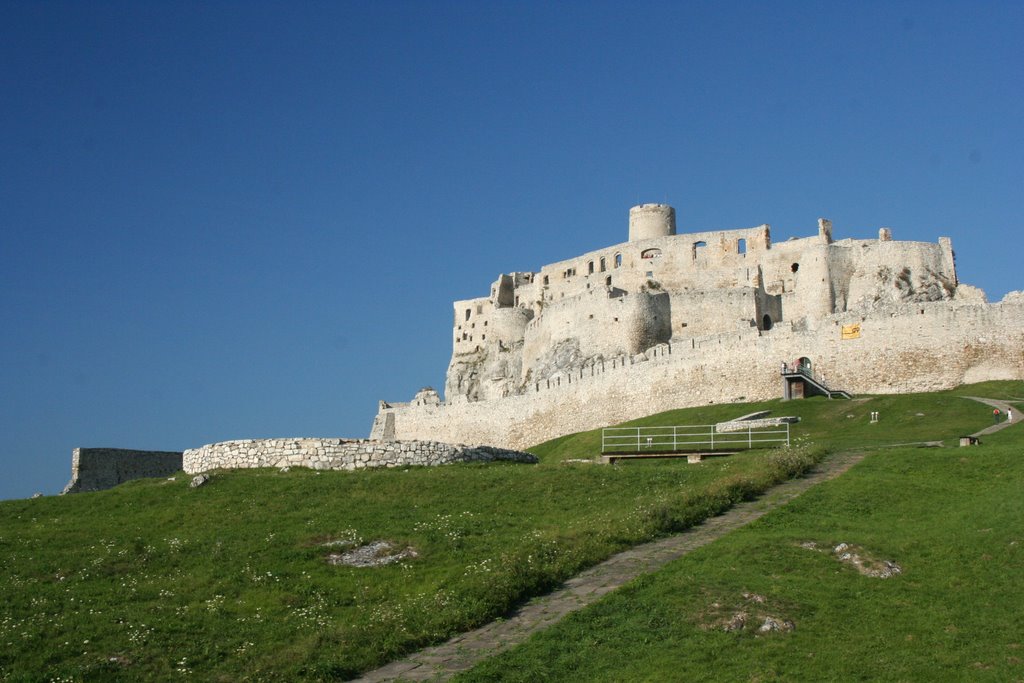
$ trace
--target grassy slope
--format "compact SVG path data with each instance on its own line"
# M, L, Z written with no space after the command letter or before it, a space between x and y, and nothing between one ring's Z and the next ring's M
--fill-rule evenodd
M544 591L612 553L666 531L683 528L789 475L789 456L775 458L763 452L692 467L681 464L644 467L477 465L357 473L249 471L220 474L206 487L190 491L187 479L132 482L107 492L0 504L0 564L5 580L0 586L0 680L95 679L167 679L189 671L205 680L337 678L383 663L403 652L499 616L517 602ZM321 540L352 538L391 540L417 549L417 559L375 569L327 566Z
M133 482L103 493L0 503L0 566L6 580L0 584L0 680L174 678L187 671L206 680L331 678L347 676L501 614L517 601L544 591L575 572L627 546L689 525L809 463L758 451L690 466L679 462L632 463L617 467L567 466L561 460L594 455L599 437L587 432L538 446L541 466L459 466L357 473L246 471L220 474L205 488L189 491L186 480ZM815 400L765 406L805 418L795 433L834 446L952 437L988 424L988 409L949 394L914 397L879 397L861 403ZM373 570L326 566L318 541L351 537L392 540L418 550L417 559ZM709 423L761 408L743 405L674 411L640 421L647 424ZM1021 397L1021 382L985 388ZM882 412L883 423L869 426L867 416L872 409Z
M506 654L488 661L457 680L583 681L656 680L1024 680L1024 634L1020 629L1024 590L1024 496L1024 427L1017 426L986 438L983 447L971 449L895 449L876 452L843 477L813 489L785 508L636 582ZM806 540L830 547L841 542L856 544L901 564L904 574L886 580L865 577L825 553L799 547ZM725 633L720 624L740 610L790 619L797 625L793 633L760 635L750 630ZM752 592L768 598L763 607L742 597Z
M968 395L991 396L997 398L1024 396L1024 382L992 382L964 387L952 392L879 396L860 398L850 401L818 398L786 402L779 400L745 404L727 404L671 411L624 423L623 426L646 426L684 424L711 424L761 410L770 410L774 416L789 415L801 417L802 421L791 429L794 437L828 447L832 450L869 447L899 443L948 439L976 431L991 421L991 407L961 397ZM585 457L601 452L601 429L559 437L529 450L548 463L568 458ZM871 411L880 413L880 423L869 424Z

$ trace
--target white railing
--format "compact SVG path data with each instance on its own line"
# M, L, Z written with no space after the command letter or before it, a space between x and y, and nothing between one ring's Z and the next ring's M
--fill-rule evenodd
M749 427L745 430L717 432L715 425L694 425L647 427L611 427L602 429L602 453L617 452L647 452L684 451L698 449L747 449L769 444L790 446L790 428L788 422L778 426L758 428Z

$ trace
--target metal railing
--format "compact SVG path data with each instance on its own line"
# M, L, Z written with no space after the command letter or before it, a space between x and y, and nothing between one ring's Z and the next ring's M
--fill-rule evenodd
M831 399L835 394L847 399L853 398L847 391L839 389L831 389L825 384L824 376L802 365L784 366L781 374L786 375L798 374L806 378L815 384Z
M730 450L754 448L765 445L790 445L790 425L786 423L777 426L718 432L715 425L691 425L652 427L611 427L602 429L602 453L623 452L663 452L726 449Z

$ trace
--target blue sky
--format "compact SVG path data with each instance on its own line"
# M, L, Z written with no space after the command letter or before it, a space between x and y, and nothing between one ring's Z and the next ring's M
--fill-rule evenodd
M367 436L378 399L407 400L423 385L441 387L450 351L451 300L484 295L499 272L526 270L626 239L628 207L639 202L671 202L681 232L771 224L774 240L813 234L819 215L833 219L836 237L870 237L888 225L898 240L952 237L962 281L983 287L993 301L1022 286L1017 244L1024 207L1024 3L687 2L683 3L525 2L2 2L0 12L0 499L56 492L68 481L73 446L180 449L232 438L283 436Z

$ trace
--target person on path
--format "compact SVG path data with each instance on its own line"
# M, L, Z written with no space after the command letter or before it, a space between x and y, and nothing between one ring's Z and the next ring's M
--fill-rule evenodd
M997 407L993 411L994 423L998 425L999 419L1000 411Z
M1007 422L1012 422L1012 408L1008 408L1007 413Z

